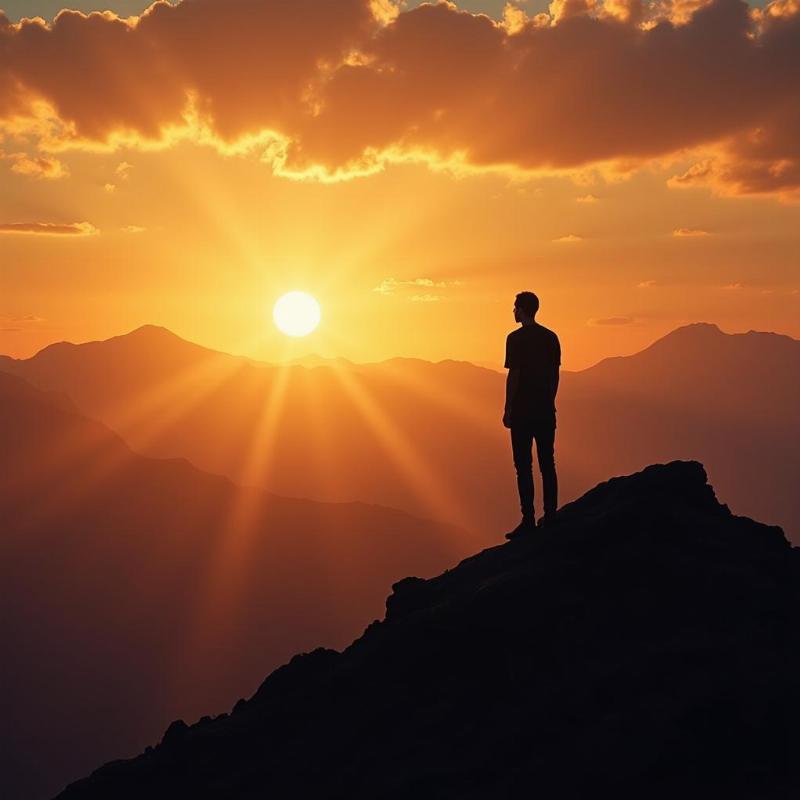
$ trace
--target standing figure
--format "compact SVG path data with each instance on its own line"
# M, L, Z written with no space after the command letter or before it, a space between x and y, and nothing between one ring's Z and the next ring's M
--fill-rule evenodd
M557 334L534 321L540 302L533 292L525 291L517 294L513 311L515 320L522 326L509 334L506 341L505 367L508 371L503 425L510 429L514 464L516 470L522 517L520 524L505 537L510 539L531 532L536 526L534 511L534 486L532 468L532 446L535 439L538 464L542 478L544 515L538 525L549 525L554 521L557 510L557 479L554 455L556 420L555 399L558 387L561 356L560 345Z

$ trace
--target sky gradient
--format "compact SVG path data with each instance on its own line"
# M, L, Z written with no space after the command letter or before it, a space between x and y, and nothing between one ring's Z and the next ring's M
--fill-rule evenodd
M295 3L188 0L176 7L160 3L138 20L64 13L53 23L14 23L22 13L53 15L53 3L6 3L7 19L0 28L0 352L26 357L51 341L104 338L153 322L208 346L270 360L311 352L368 361L401 355L499 364L515 292L531 288L542 297L541 321L561 334L566 368L582 368L605 356L633 352L683 322L710 321L729 331L764 329L800 336L800 147L800 7L792 0L755 9L735 0L640 5L632 0L556 0L549 8L482 3L396 8L390 2L299 0ZM300 288L319 298L324 322L309 338L291 343L271 325L270 309L278 294ZM121 15L140 11L139 2L112 5Z

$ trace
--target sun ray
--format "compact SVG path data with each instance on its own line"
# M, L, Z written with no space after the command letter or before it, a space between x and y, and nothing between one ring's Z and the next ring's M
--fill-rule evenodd
M376 400L350 370L334 365L331 369L341 385L375 435L376 439L388 456L400 470L403 478L412 489L434 519L451 520L466 530L470 530L471 525L453 496L429 465L425 462Z
M238 363L229 355L216 353L201 361L191 364L169 378L149 386L134 397L126 399L123 404L105 409L102 415L114 429L125 435L126 443L131 443L134 451L146 450L168 427L184 416L206 396L237 371L245 362ZM58 514L68 506L75 506L110 482L131 462L131 454L127 447L99 427L90 435L90 427L86 425L75 429L71 428L52 440L47 455L48 469L60 465L63 476L37 505L37 517L42 520ZM136 430L136 426L145 424L148 428Z
M209 393L244 366L237 364L229 355L220 354L189 366L165 380L149 385L139 394L104 412L105 418L112 420L115 428L125 433L137 449L146 450L168 427L198 404Z
M221 523L216 547L208 559L203 596L196 609L194 621L187 632L192 648L203 645L217 625L236 613L242 590L248 584L244 572L249 566L247 558L253 535L268 535L267 530L258 530L257 519L264 511L269 501L267 493L262 487L267 483L276 436L276 429L280 424L284 408L284 400L296 368L285 364L276 368L274 380L260 416L256 423L248 452L244 456L239 485L234 487L232 505L225 520Z
M434 403L449 413L458 415L471 424L488 432L496 432L498 427L497 415L487 416L484 409L478 405L463 393L455 390L441 381L425 380L410 373L391 361L376 364L376 370L397 384ZM503 400L499 393L497 408L501 408Z
M309 440L314 443L313 448L309 448L314 472L313 478L315 485L319 487L319 499L327 500L356 499L348 494L343 499L341 487L343 475L337 470L336 455L331 433L332 422L329 409L325 414L322 404L313 401L306 403ZM319 396L319 383L323 376L328 374L328 367L315 367L305 368L301 372L305 397L312 398Z

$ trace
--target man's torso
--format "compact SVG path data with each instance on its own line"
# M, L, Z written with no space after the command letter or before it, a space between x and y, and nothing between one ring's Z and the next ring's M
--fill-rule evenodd
M523 326L509 334L506 345L506 369L519 369L519 382L512 406L512 422L517 423L555 424L555 406L554 399L556 388L555 384L560 363L560 343L555 333L537 323Z

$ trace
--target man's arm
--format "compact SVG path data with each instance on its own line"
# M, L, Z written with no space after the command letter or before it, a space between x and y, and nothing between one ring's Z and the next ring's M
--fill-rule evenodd
M508 373L506 383L506 395L503 419L504 427L511 428L511 416L514 398L518 388L520 377L520 370L517 368L511 368Z
M509 335L506 340L506 347L504 367L509 370L506 382L506 394L503 418L503 425L509 429L511 426L511 418L513 402L516 395L520 380L520 368L518 353L518 347L513 335Z
M560 374L561 354L560 342L556 336L555 343L555 356L553 369L552 386L552 391L553 401L555 404L555 399L557 394L559 383Z

